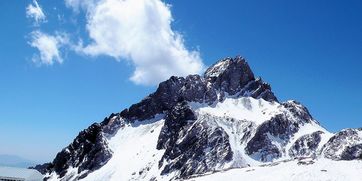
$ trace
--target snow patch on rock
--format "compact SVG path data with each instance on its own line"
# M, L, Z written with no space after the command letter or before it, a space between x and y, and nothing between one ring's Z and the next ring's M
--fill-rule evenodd
M233 118L239 120L244 120L251 121L258 125L270 119L275 115L282 112L279 108L280 104L276 102L269 102L262 99L257 99L250 97L241 97L239 98L226 98L222 102L218 102L213 105L209 105L195 102L190 103L191 108L197 113L202 114L209 114L220 117L225 117L225 116Z

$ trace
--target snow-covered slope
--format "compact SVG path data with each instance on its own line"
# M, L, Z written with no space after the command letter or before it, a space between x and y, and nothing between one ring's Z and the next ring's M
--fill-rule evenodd
M283 180L295 175L303 176L303 172L312 169L305 175L314 176L327 165L331 172L348 163L337 160L356 160L362 159L362 130L354 129L347 129L335 134L328 132L312 117L306 107L295 101L279 102L272 91L270 85L259 78L255 78L253 73L244 59L240 57L223 59L205 71L204 76L192 75L185 77L172 77L168 80L161 83L155 93L151 94L140 102L119 113L112 114L101 123L96 123L80 133L74 141L60 152L52 163L41 165L34 167L45 175L48 180L161 180L186 179L205 174L218 172L214 178L229 177L236 178L243 176L251 178L260 174L265 171L276 174L282 169L291 168L276 179ZM308 165L298 165L296 159L304 159L311 158L314 164ZM214 174L199 179L210 179ZM347 172L343 172L347 177L352 176ZM324 180L329 177L314 178ZM220 172L228 170L226 175ZM357 160L351 163L358 165ZM257 177L263 180L267 177ZM236 172L236 177L231 176ZM338 179L343 177L334 177Z
M109 140L109 145L113 152L113 156L105 166L98 170L88 175L84 180L119 180L119 178L126 180L151 180L155 175L159 175L158 162L161 158L163 154L164 150L157 150L155 146L157 144L158 136L164 122L163 115L158 115L154 119L143 122L142 124L138 123L128 124L123 128L113 137Z
M362 161L334 161L327 159L319 159L321 160L305 161L297 161L297 160L286 162L276 162L272 164L259 166L249 167L244 168L227 170L222 172L212 173L207 174L203 176L196 176L188 180L191 181L218 181L222 180L233 181L245 180L260 181L266 181L264 180L273 181L360 181L362 177Z

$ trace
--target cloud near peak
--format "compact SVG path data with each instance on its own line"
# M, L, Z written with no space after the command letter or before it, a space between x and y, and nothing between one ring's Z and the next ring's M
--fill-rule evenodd
M80 43L69 48L80 54L96 57L103 55L109 56L120 62L129 61L134 68L133 74L130 76L130 80L136 84L147 85L155 85L173 75L179 76L183 76L200 73L204 67L200 54L197 50L190 50L185 46L183 36L171 28L173 19L169 5L160 0L101 0L97 1L93 0L86 1L80 0L65 0L66 6L73 9L79 17L85 14L86 22L86 34L89 38L89 43ZM82 10L86 13L77 13ZM62 60L57 58L57 56L53 56L57 60Z
M149 85L153 85L168 78L173 75L184 76L190 74L198 74L203 68L203 64L198 51L191 51L186 48L182 36L171 29L172 17L170 7L166 4L159 0L103 0L97 3L82 4L78 1L73 0L71 4L68 0L68 5L74 8L83 9L87 12L87 31L92 42L87 45L83 45L79 50L83 53L90 56L107 55L113 57L118 60L125 59L131 61L135 69L130 79L137 84Z

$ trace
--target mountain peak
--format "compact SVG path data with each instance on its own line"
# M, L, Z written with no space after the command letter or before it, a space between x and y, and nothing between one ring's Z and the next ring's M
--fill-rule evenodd
M254 75L245 59L244 58L240 56L236 56L235 58L227 57L223 59L220 60L211 66L205 71L204 76L207 79L212 79L216 77L220 77L226 73L233 72L238 72L238 75L245 78L250 80L254 79Z
M235 96L234 95L247 97L262 98L268 101L278 101L274 94L271 90L271 86L260 78L256 79L253 72L247 62L244 58L240 56L236 56L235 58L228 57L221 60L216 63L206 70L204 77L206 81L212 83L213 87L223 93L226 93L231 96Z
M206 70L204 75L205 79L212 83L213 85L221 90L226 92L231 95L234 95L239 92L250 82L256 80L253 73L245 59L240 56L236 56L238 57L232 58L228 57L219 61Z
M165 111L169 110L180 101L183 100L190 102L206 103L210 105L218 101L223 101L227 96L242 97L252 97L257 99L261 98L269 102L278 101L271 89L271 86L260 79L255 79L254 75L247 62L240 56L233 58L228 57L221 60L206 70L206 71L203 77L199 75L190 75L186 77L179 77L173 76L169 79L159 84L159 86L155 92L147 97L139 103L133 105L128 109L121 112L122 117L132 120L145 120L150 118L157 114L161 114Z

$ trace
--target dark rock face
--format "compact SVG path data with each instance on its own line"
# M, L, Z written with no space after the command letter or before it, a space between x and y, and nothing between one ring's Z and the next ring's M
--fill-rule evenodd
M101 125L95 122L93 125L79 133L79 134L71 144L56 155L56 157L52 163L48 163L43 165L39 165L34 168L43 173L56 172L61 178L67 174L67 169L71 167L76 168L78 167L78 174L82 172L84 173L78 178L86 177L88 173L97 169L103 166L111 158L112 154L111 150L108 147L107 140L103 134Z
M216 89L229 94L234 95L239 92L251 81L255 80L254 75L249 66L244 59L240 57L236 57L235 59L227 58L218 62L208 69L206 71L204 75L205 79L207 79Z
M105 118L103 122L101 122L102 130L106 137L112 137L120 128L125 126L126 122L126 120L122 118L120 114L118 113L116 114L112 113L109 117Z
M180 171L178 178L186 178L192 175L199 174L215 170L218 164L222 165L232 160L233 153L230 146L228 134L220 127L214 125L212 119L205 119L204 117L197 120L191 124L187 124L183 127L177 127L175 131L169 131L172 132L179 132L177 140L167 146L164 154L159 164L159 167L165 166L161 173L163 175L168 174L174 171ZM162 133L161 133L159 141L163 140L161 137Z
M259 160L265 162L271 161L274 159L281 157L284 151L280 149L285 145L291 136L299 130L300 125L290 120L284 115L277 115L270 120L265 122L257 128L256 132L254 136L247 144L246 150L247 154L251 155L254 159ZM281 146L277 146L277 144Z
M321 134L325 134L321 131L316 131L318 132L313 132L315 133L305 135L296 140L295 142L289 150L289 154L290 156L295 158L298 157L306 157L315 156L318 147L321 140Z
M241 92L240 95L247 97L251 97L259 99L261 98L267 101L271 102L273 101L278 102L278 100L275 96L273 92L271 91L271 87L268 83L264 82L263 82L261 78L259 78L254 81L249 82Z
M121 112L121 116L129 120L144 120L152 118L154 115L159 114L172 109L180 100L199 102L205 102L210 104L216 101L217 96L215 90L207 86L207 85L204 79L198 75L190 75L185 78L181 77L177 77L173 76L168 80L161 83L155 93L150 95L139 103L133 105L128 109Z
M51 172L53 167L53 164L51 163L44 163L44 164L33 166L35 167L29 167L29 169L34 169L38 171L42 174L45 175L47 173Z
M358 132L362 132L362 129L346 129L337 133L331 138L329 140L323 147L323 153L325 157L330 159L337 160L349 160L354 157L359 158L360 146L357 146L362 143L362 138L360 133Z
M103 135L101 126L96 123L80 133L70 146L69 146L57 155L53 162L54 166L54 171L62 177L66 174L65 170L71 166L75 168L79 166L78 173L80 173L87 170L92 171L97 169L104 165L111 157L112 153L107 146L107 140Z
M287 151L284 149L286 144L288 143L290 139L304 124L312 122L313 119L306 108L299 103L292 101L284 103L280 105L288 111L277 115L270 120L263 123L258 127L254 136L247 144L245 150L247 154L251 155L254 159L266 162L279 158Z
M172 148L175 144L177 140L179 137L180 132L186 128L187 128L197 119L196 116L187 104L188 103L183 101L178 104L167 114L166 114L164 126L163 126L159 136L157 147L157 149L163 149Z
M349 146L342 152L341 156L341 160L354 160L358 159L361 160L362 158L362 144L358 144L353 146Z

